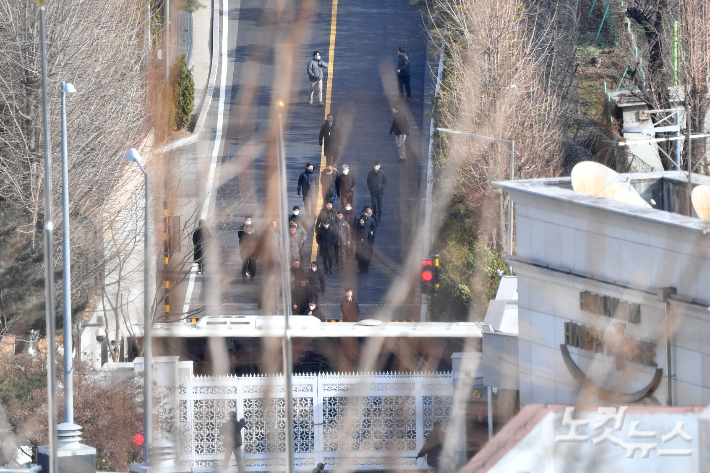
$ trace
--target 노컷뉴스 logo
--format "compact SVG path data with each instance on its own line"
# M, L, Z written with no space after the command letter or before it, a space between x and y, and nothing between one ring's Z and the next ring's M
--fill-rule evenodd
M671 449L665 448L657 449L657 445L658 431L646 431L640 430L639 421L630 422L628 433L628 439L643 439L647 441L627 442L614 436L614 432L623 430L627 406L622 406L617 409L613 407L598 407L595 421L591 428L593 432L600 430L599 434L592 439L592 445L596 446L604 442L608 442L626 451L626 458L634 458L636 451L640 451L640 458L649 458L651 452L655 450L658 457L667 456L691 456L694 449ZM565 435L556 435L555 442L573 442L584 443L588 441L590 437L588 433L590 419L573 419L575 407L567 407L563 416L562 425L569 428L569 433ZM687 443L695 439L684 431L684 421L677 421L674 428L669 432L660 437L663 445L678 437Z

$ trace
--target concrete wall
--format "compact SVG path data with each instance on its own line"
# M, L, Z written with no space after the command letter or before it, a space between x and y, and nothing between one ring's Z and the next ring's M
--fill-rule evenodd
M521 404L538 403L574 403L578 400L579 386L569 373L562 359L559 345L564 343L564 322L572 321L604 330L609 329L616 319L580 311L579 292L589 291L641 304L641 320L640 324L626 323L626 336L657 342L655 361L663 369L665 362L664 335L664 305L656 296L658 287L677 287L677 299L671 302L673 325L672 372L675 376L673 405L697 405L710 403L710 344L704 343L702 334L710 333L710 313L706 309L710 295L710 236L683 227L612 212L567 201L512 191L516 208L517 251L511 263L518 276L520 392ZM627 362L624 371L616 370L614 358L570 347L572 358L589 377L605 387L623 392L635 392L651 380L654 368ZM665 406L665 378L653 396Z

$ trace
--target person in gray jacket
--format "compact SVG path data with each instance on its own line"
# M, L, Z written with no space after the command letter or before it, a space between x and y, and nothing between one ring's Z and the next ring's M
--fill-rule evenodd
M322 61L318 51L314 51L312 59L307 66L307 72L310 83L310 92L308 104L312 104L313 100L314 92L317 91L319 105L324 106L325 105L322 99L322 89L323 69L327 69L328 65L325 61Z

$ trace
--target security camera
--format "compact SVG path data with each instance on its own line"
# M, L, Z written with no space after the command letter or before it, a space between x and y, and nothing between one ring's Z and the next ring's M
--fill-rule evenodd
M104 329L100 327L100 328L97 329L96 334L96 339L99 343L103 342L106 335L106 333Z

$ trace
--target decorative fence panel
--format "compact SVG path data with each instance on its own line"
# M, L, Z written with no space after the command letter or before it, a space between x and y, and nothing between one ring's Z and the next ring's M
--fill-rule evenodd
M424 460L415 461L415 457L436 420L441 421L445 431L452 408L453 386L451 373L335 373L337 374L293 375L293 399L295 464L297 469L311 469L319 462L342 469L427 469ZM247 422L243 432L244 463L247 471L285 470L285 410L283 378L279 376L225 377L189 376L181 379L177 392L178 451L180 460L191 463L195 469L216 467L224 458L224 450L219 429L233 410Z

